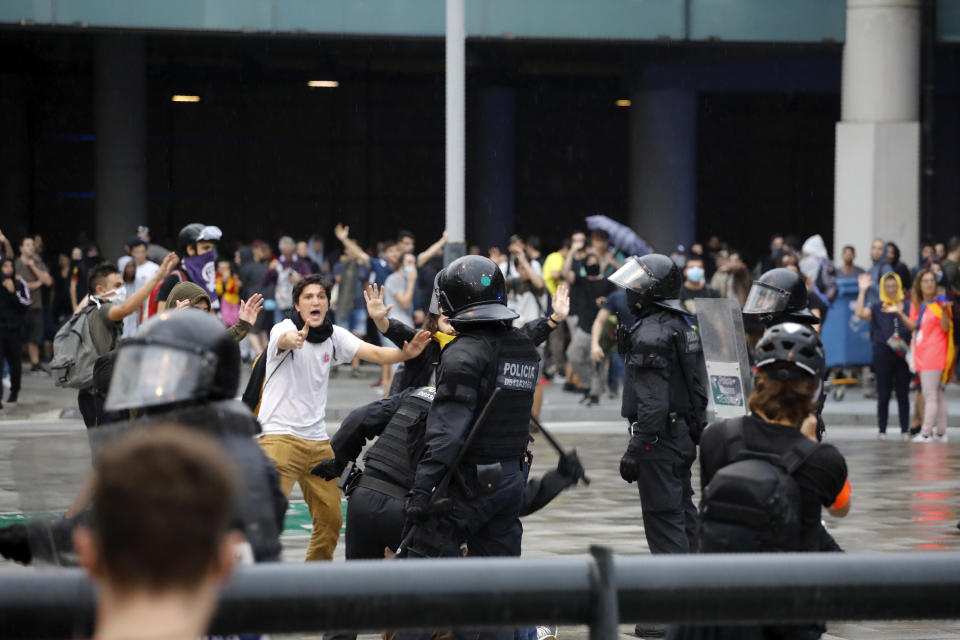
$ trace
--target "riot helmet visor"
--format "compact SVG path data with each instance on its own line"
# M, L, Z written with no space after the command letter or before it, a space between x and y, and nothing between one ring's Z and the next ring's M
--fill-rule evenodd
M616 271L608 277L608 281L623 289L643 293L650 290L659 283L660 279L654 276L651 272L648 267L635 258L631 257Z
M754 282L750 290L742 311L746 314L762 315L779 313L786 309L790 298L790 293L769 284L761 282Z
M213 380L216 368L215 357L157 344L129 344L118 350L114 371L105 407L109 411L137 408L144 408L191 400L205 395Z

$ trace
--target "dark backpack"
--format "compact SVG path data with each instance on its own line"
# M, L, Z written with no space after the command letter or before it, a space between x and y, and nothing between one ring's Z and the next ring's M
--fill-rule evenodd
M248 406L255 416L259 416L259 410L262 397L263 388L269 377L266 372L266 368L267 358L265 357L266 349L255 358L251 368L251 374L241 398L242 402ZM288 351L270 374L272 376L292 351Z
M730 462L718 470L704 490L700 508L700 551L707 553L786 551L802 551L801 510L801 489L792 474L816 451L819 445L805 438L797 440L790 449L781 455L750 450L745 439L742 417L723 423Z

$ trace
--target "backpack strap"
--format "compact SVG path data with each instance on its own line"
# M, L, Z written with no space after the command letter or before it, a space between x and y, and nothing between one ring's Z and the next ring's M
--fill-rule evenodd
M735 461L741 458L748 449L743 429L743 417L737 417L726 420L723 424L726 438L725 443L727 453L729 461Z
M791 475L819 448L820 444L812 441L804 436L796 441L787 452L781 455L784 468L787 474Z

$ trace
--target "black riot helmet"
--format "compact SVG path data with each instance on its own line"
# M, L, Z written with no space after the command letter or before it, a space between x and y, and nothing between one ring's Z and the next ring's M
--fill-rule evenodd
M654 303L659 306L684 313L689 313L677 299L679 295L683 280L681 271L670 257L662 254L648 254L644 256L631 256L620 269L607 278L610 282L627 291L628 300L632 306Z
M505 279L499 267L486 256L468 255L457 259L452 262L437 275L435 287L439 309L455 325L514 320L519 315L506 307Z
M766 272L753 283L743 309L744 316L756 319L762 324L768 326L782 322L795 322L803 324L816 324L820 322L808 309L808 294L804 279L797 272L787 268L776 268Z
M822 380L826 370L825 353L818 333L808 325L792 322L787 322L774 325L767 330L758 342L755 348L756 367L759 371L769 369L768 373L782 380L796 379L809 376ZM773 366L781 364L789 364L794 366L790 367Z
M205 225L201 223L191 223L182 228L178 234L177 243L177 254L182 257L187 255L187 247L192 246L196 244Z
M143 324L134 338L123 341L119 347L106 403L107 410L111 411L135 408L147 408L210 400L234 398L238 390L240 360L239 349L234 339L225 330L222 323L211 314L190 308L181 310L167 310L153 317Z

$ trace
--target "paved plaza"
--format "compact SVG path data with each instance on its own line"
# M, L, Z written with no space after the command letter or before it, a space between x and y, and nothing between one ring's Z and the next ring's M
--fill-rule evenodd
M950 434L954 442L923 444L903 443L892 432L890 441L876 441L875 426L868 424L875 404L852 389L842 401L831 400L827 407L828 441L836 445L847 459L853 490L852 508L847 519L833 519L825 514L826 526L845 550L879 552L960 550L960 531L955 527L960 516L960 431ZM647 554L636 487L623 482L618 475L618 461L627 440L623 422L618 419L619 401L604 397L600 406L588 409L578 404L576 397L550 384L544 403L544 421L564 444L577 450L593 483L566 491L543 511L524 519L523 556L542 557L585 553L590 544L599 543L610 547L618 554ZM52 389L48 378L32 377L26 381L22 404L0 418L0 513L17 514L23 501L15 482L14 452L34 438L81 442L86 437L80 421L58 417L73 405L74 393ZM829 638L960 638L960 622L927 622L831 624ZM371 386L373 369L364 369L365 376L357 380L342 374L331 383L330 404L331 426L350 409L378 398ZM284 536L284 560L301 563L309 535L309 521L296 488ZM535 446L534 474L543 472L556 465L556 454L539 441ZM960 386L949 389L951 424L957 427L960 416ZM560 633L562 640L587 638L587 628L562 628ZM23 570L12 563L0 561L0 571ZM0 526L18 516L0 514ZM50 474L77 472L52 466ZM342 562L344 545L338 545L336 559ZM624 637L632 636L632 627L621 628Z

